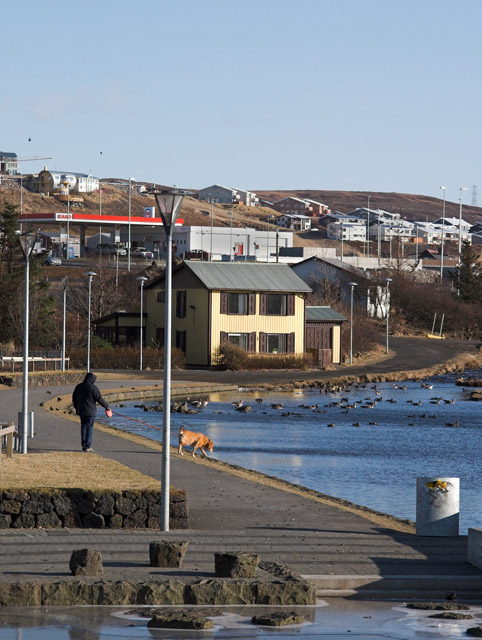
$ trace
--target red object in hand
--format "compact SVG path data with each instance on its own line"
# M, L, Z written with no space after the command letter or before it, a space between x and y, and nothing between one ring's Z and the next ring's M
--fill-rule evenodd
M108 418L111 418L113 415L113 413L111 409L107 409L106 408L105 413Z

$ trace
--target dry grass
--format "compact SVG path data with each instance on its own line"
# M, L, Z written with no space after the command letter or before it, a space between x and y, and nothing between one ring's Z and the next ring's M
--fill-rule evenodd
M160 483L153 478L142 474L119 463L94 454L89 454L78 452L51 452L51 453L16 455L11 459L3 457L0 466L0 486L4 489L37 489L80 488L93 491L106 490L139 490L160 489Z

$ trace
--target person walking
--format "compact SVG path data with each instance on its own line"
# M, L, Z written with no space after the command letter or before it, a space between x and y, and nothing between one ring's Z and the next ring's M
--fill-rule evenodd
M108 404L103 398L99 389L95 384L96 378L95 374L88 372L85 377L83 382L78 384L75 388L72 397L72 401L77 414L80 418L81 426L81 444L83 452L93 452L92 446L93 428L97 410L96 405L97 403L104 407L107 417L112 417L112 412Z

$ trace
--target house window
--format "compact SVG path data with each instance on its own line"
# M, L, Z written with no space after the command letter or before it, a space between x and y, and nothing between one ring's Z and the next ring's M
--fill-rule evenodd
M287 353L287 334L267 334L267 353Z
M246 352L249 348L249 333L228 333L227 337L228 341L246 350Z
M272 294L267 294L267 315L286 315L287 311L287 302L286 295Z
M164 291L159 290L157 293L157 302L165 302L165 291L163 290Z
M176 318L182 318L186 317L186 290L176 291Z
M244 293L228 293L228 314L239 315L247 315L248 311L248 294Z
M181 351L186 352L186 334L187 332L185 330L181 331L176 331L176 348L180 349Z

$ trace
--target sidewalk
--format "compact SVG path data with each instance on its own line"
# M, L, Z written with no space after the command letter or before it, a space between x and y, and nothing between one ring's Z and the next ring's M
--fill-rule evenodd
M448 592L475 597L482 595L482 572L467 563L466 537L448 538L422 538L374 523L359 515L277 488L234 475L215 466L197 464L186 456L181 458L175 454L171 457L171 485L187 490L192 530L176 532L91 530L0 530L0 581L31 581L40 577L68 578L68 561L73 548L88 546L102 551L106 580L145 579L163 572L148 566L148 546L150 541L161 538L189 540L190 544L183 571L169 570L169 575L214 576L214 551L243 550L259 553L263 561L281 561L316 584L318 595L343 595L358 594L368 597L408 597L419 595L427 599L444 596ZM35 413L36 437L29 441L29 451L79 451L79 424L44 411L38 404L52 397L45 388L31 388L30 404ZM161 454L147 447L96 429L94 436L95 452L161 480ZM21 403L21 389L0 391L0 413L3 421L14 420ZM126 388L145 386L145 382L137 379L121 381ZM117 381L99 383L103 392L122 386ZM51 390L54 397L71 393L72 387L60 387Z

